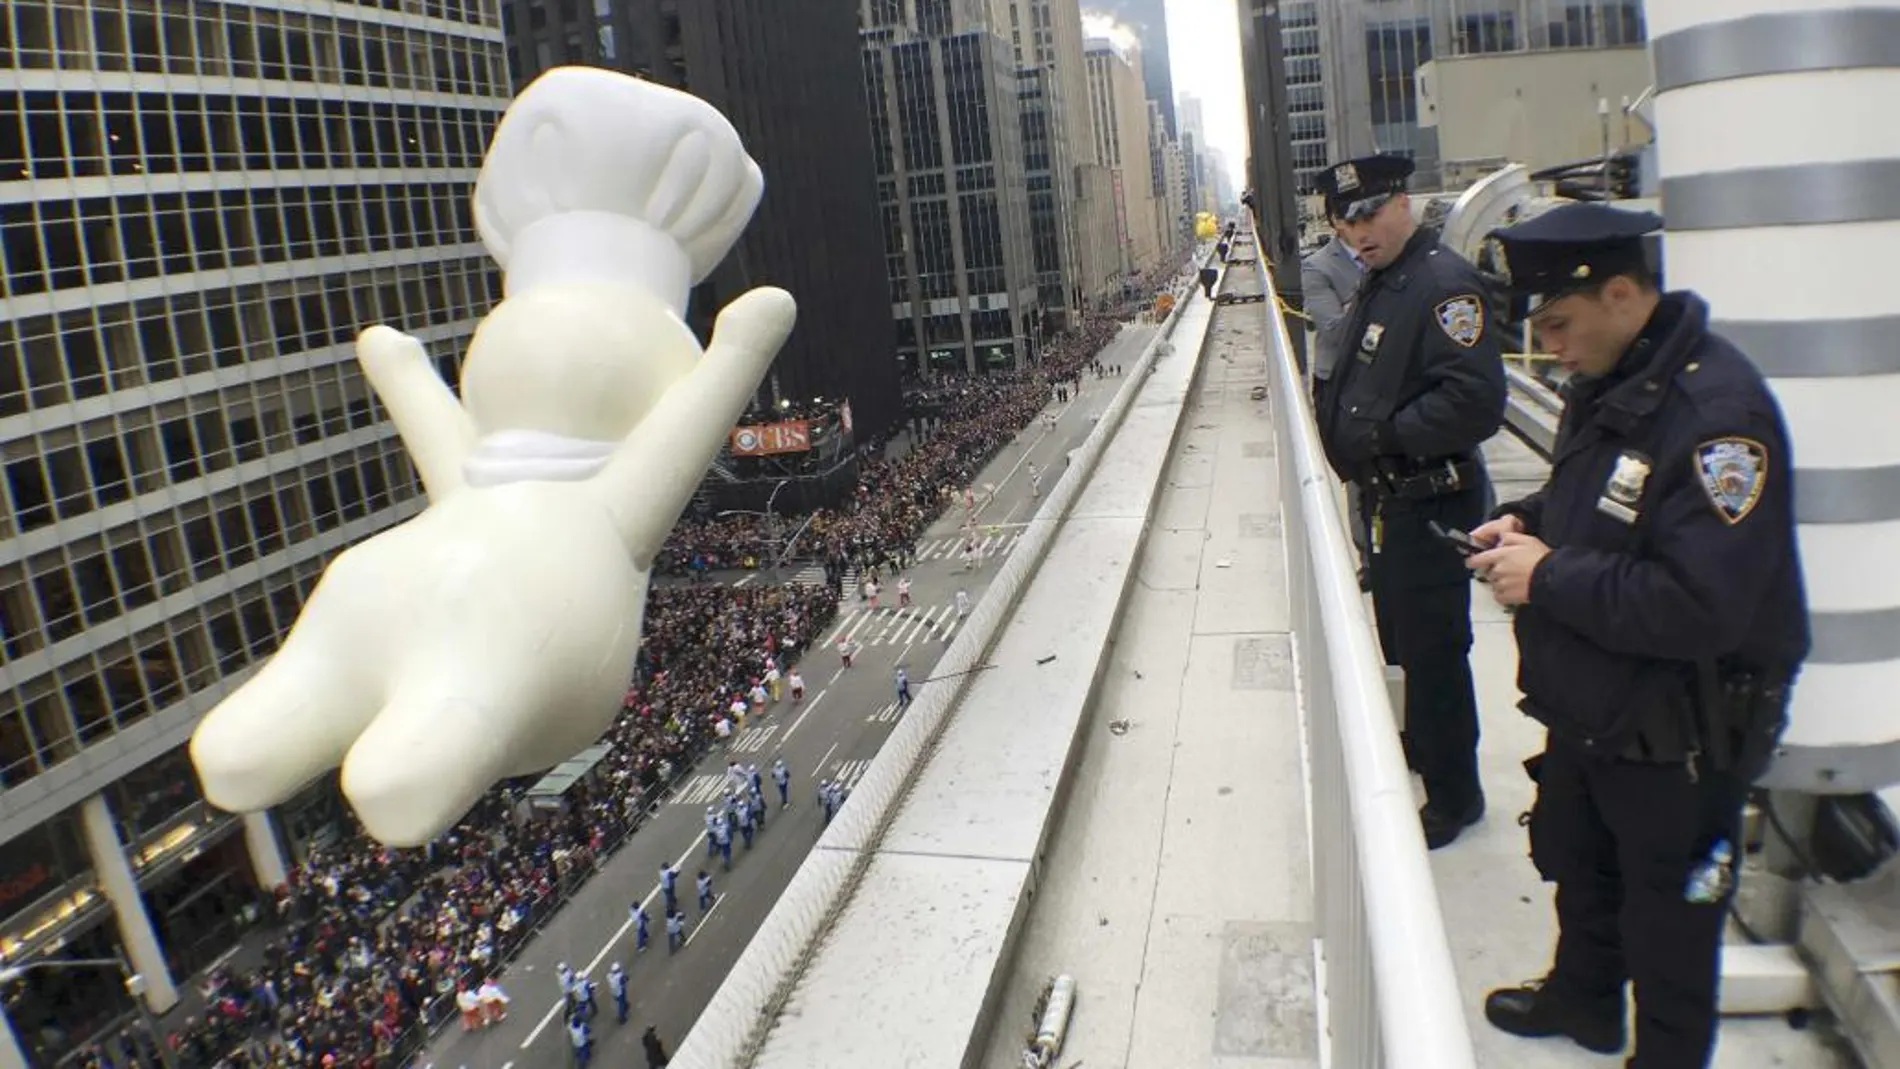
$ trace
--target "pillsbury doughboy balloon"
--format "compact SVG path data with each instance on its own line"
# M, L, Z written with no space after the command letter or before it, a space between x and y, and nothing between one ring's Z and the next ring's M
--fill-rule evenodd
M505 299L482 321L466 356L460 402L437 376L418 341L382 325L360 335L357 356L422 476L429 503L424 513L344 552L330 565L278 653L200 723L190 748L209 801L225 810L252 811L279 803L322 772L341 765L343 789L369 833L388 845L421 845L450 826L497 780L548 768L593 742L615 717L635 658L652 559L794 324L795 302L781 289L757 288L727 305L704 352L683 320L688 291L729 251L758 205L763 179L729 123L707 103L673 90L601 69L556 68L522 91L499 124L475 191L476 220L485 244L505 272Z

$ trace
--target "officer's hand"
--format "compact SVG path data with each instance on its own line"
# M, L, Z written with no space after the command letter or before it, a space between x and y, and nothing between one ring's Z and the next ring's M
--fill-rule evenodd
M1506 534L1525 534L1522 517L1515 513L1511 513L1490 521L1470 531L1471 538L1480 544L1489 547L1496 546Z
M1508 607L1529 603L1532 577L1538 564L1551 552L1551 548L1537 538L1517 532L1508 532L1500 537L1498 547L1469 558L1468 567L1484 575L1498 604Z

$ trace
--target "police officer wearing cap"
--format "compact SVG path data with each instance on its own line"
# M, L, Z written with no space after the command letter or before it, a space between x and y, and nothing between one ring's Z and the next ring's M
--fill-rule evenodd
M1553 966L1542 981L1491 993L1484 1009L1492 1025L1519 1036L1566 1037L1592 1051L1615 1054L1626 1046L1625 984L1635 983L1635 1047L1630 1069L1698 1069L1709 1064L1715 1042L1722 933L1740 852L1741 813L1749 785L1765 769L1785 721L1787 690L1810 645L1798 557L1788 436L1774 397L1743 353L1708 331L1706 303L1692 293L1659 293L1640 243L1662 220L1600 204L1575 204L1497 232L1494 261L1547 349L1573 376L1548 482L1471 534L1490 549L1469 559L1501 604L1513 606L1523 710L1548 728L1545 752L1525 765L1539 785L1528 823L1532 860L1543 879L1554 883L1559 934Z
M1490 506L1490 483L1478 450L1501 426L1506 398L1504 371L1486 302L1487 284L1471 265L1439 244L1435 233L1415 223L1404 187L1413 167L1407 158L1382 154L1335 165L1317 177L1331 218L1368 271L1352 301L1338 362L1319 397L1316 413L1327 458L1341 478L1359 486L1367 528L1368 574L1385 661L1404 668L1408 758L1424 779L1427 800L1420 814L1426 842L1433 850L1448 844L1483 815L1484 801L1477 764L1478 714L1468 656L1471 643L1470 580L1457 549L1433 528L1467 530L1481 522Z

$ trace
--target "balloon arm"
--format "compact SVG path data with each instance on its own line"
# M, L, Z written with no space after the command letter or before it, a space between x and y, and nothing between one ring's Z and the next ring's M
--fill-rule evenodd
M386 326L369 327L358 337L357 354L367 379L397 428L406 449L419 472L431 503L439 500L463 486L462 464L475 445L474 424L460 403L438 375L419 340Z
M788 292L770 287L751 290L728 305L718 316L710 346L691 373L668 389L658 403L622 443L595 481L636 564L647 569L670 530L795 324L796 304Z

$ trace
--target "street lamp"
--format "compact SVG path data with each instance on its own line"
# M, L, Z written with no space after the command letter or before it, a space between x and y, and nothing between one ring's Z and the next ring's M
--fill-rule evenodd
M167 1069L178 1069L175 1057L165 1037L145 1000L146 986L144 978L133 970L123 957L82 959L41 959L21 965L0 967L0 984L21 978L27 972L38 970L99 969L117 970L122 976L125 988L135 1005L146 1029L157 1048L160 1060Z

